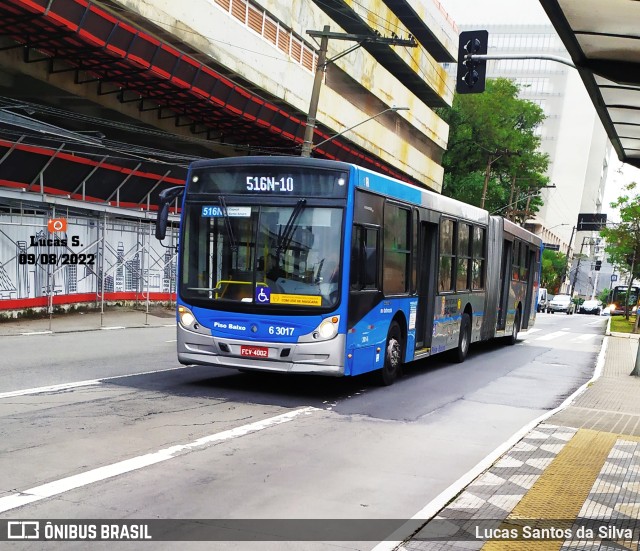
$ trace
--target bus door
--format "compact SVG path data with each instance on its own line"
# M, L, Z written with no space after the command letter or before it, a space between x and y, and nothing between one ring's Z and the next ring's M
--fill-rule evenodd
M536 275L536 257L537 251L530 248L528 251L527 266L528 271L526 296L523 307L523 316L521 322L521 328L524 329L528 328L531 312L534 287L534 283Z
M418 304L416 326L416 349L428 348L431 344L433 327L436 287L437 263L437 246L438 224L423 221L420 225L418 276Z
M513 243L508 240L504 240L502 253L500 279L500 293L498 319L496 329L499 330L505 330L507 315L510 287L512 276L512 261Z

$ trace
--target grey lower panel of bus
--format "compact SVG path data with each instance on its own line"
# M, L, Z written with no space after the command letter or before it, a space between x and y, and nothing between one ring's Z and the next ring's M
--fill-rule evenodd
M190 331L178 325L177 338L178 360L183 364L209 365L250 370L296 373L314 373L339 376L344 375L345 353L345 337L341 334L330 340L310 343L282 343L239 340L206 335ZM240 346L264 347L269 350L267 359L240 356Z

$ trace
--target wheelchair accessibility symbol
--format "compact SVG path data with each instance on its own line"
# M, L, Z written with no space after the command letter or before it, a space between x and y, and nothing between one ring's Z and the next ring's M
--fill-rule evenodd
M270 303L270 288L266 287L257 287L256 290L256 302L259 303Z

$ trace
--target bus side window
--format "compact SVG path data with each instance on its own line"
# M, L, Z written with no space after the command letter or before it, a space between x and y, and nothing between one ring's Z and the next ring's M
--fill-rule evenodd
M454 282L453 278L454 270L454 244L455 222L449 219L442 219L440 226L440 240L439 278L439 283L438 287L440 292L448 292L454 289Z
M351 251L350 284L350 289L353 291L378 289L378 230L361 226L354 225L353 231Z
M512 279L519 282L520 276L520 249L521 243L515 239L513 244L512 263Z

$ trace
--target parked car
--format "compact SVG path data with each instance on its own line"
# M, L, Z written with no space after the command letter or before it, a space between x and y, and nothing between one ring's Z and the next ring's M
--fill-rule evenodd
M538 288L538 297L537 312L543 312L547 309L548 299L547 288Z
M579 313L591 314L600 315L602 308L602 304L597 300L586 300L580 305L579 309Z
M575 311L575 306L570 295L562 294L558 294L550 301L548 305L547 312L555 313L556 312L564 312L571 316Z

